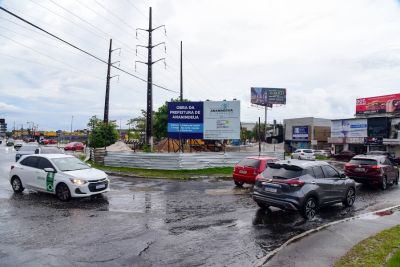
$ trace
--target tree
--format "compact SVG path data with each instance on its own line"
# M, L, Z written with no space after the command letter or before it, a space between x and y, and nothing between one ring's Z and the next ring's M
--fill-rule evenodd
M95 127L95 126L101 122L101 119L97 118L97 116L96 115L92 116L89 120L88 125L87 123L88 128L92 131Z
M117 125L113 122L105 123L101 121L91 121L96 123L90 126L93 126L92 130L89 136L89 146L94 148L105 147L115 143L119 138L118 132L117 129ZM89 125L91 122L90 120L88 126L90 127ZM94 115L92 118L95 117Z
M143 139L145 135L146 129L146 117L147 113L146 111L142 109L141 111L141 115L137 117L129 119L126 125L128 125L131 131L135 132L132 135L132 136L136 137L133 139ZM131 138L131 133L130 135L129 133L129 138Z

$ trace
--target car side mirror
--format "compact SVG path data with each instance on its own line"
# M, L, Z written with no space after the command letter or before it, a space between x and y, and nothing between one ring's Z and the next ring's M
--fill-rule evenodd
M56 172L54 168L44 168L44 171L50 173L55 173Z
M341 173L340 176L341 180L342 179L346 178L346 174L345 173Z

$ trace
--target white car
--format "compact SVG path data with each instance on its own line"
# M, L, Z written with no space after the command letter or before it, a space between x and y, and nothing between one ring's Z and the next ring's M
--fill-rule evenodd
M331 153L330 155L330 151L326 150L315 150L313 151L315 156L316 155L327 157L330 157Z
M310 149L297 149L296 151L292 153L291 157L292 159L307 160L315 160L315 156L312 150Z
M72 197L85 197L110 191L109 186L109 180L106 173L100 170L93 168L71 155L55 154L42 154L38 155L32 155L24 156L17 162L11 168L9 179L12 187L15 192L20 193L26 188L49 193L54 194L62 201L67 201Z

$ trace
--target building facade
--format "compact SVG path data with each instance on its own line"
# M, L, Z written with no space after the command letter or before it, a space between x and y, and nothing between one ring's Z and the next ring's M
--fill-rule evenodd
M285 151L292 152L297 149L304 148L320 149L324 149L329 148L328 139L330 137L331 125L331 121L332 120L328 119L309 117L301 118L288 119L284 120Z
M7 130L7 126L6 122L4 118L0 118L0 137L5 137L6 135Z

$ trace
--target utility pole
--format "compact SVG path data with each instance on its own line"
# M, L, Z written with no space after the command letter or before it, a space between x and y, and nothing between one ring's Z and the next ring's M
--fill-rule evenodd
M152 45L152 35L153 31L158 29L164 26L164 31L166 34L165 25L162 25L155 28L152 27L152 9L150 6L149 11L149 25L148 29L136 28L136 38L137 36L137 30L148 31L148 46L138 45L135 47L143 47L148 49L148 58L147 62L139 61L135 61L135 70L137 62L141 63L146 64L148 68L147 87L147 105L146 112L147 110L146 117L147 115L146 122L146 144L151 146L153 149L153 131L152 114L153 108L152 85L153 85L152 78L152 65L159 61L163 60L166 67L165 58L162 58L152 62L152 49L159 45L164 44L164 49L166 52L166 48L165 41L155 45ZM136 51L137 54L137 48Z
M72 140L72 134L73 124L73 120L74 116L72 114L71 118L70 133L70 143Z
M113 63L111 62L112 52L119 49L120 51L120 48L114 49L113 51L112 46L112 39L110 39L109 50L108 61L107 70L106 89L105 97L104 114L103 122L108 124L109 120L109 101L110 85L110 81L112 77L119 76L120 75L111 76L111 66L119 61Z
M183 73L182 56L182 42L181 40L180 47L180 100L182 103L183 99Z

